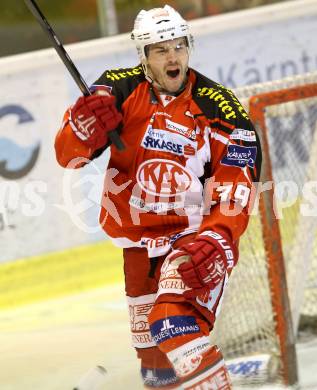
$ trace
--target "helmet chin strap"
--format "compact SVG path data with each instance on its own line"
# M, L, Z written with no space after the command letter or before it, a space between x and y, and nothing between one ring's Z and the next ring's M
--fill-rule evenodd
M178 90L179 91L173 92L171 92L164 90L157 80L153 77L148 65L145 61L142 61L141 64L147 81L161 92L171 95L176 96L182 92L185 88L187 81L187 76L184 81ZM188 66L186 72L186 74L188 70Z
M153 84L154 80L149 74L148 66L145 61L142 61L141 63L144 73L146 80L151 84Z

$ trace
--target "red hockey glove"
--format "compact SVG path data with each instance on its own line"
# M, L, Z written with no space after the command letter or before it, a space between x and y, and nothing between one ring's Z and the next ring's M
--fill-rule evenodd
M189 256L189 260L183 263L178 267L178 271L187 287L191 288L192 290L185 291L184 296L190 299L192 299L217 287L224 277L227 270L235 265L238 259L238 250L235 244L227 236L211 231L205 231L196 237L194 242L183 245L179 249L171 259L174 260L182 256Z
M115 97L109 94L103 95L94 94L92 95L80 97L70 110L70 124L74 132L77 136L79 138L89 146L96 150L104 146L108 141L108 133L116 128L122 119L122 115L117 110L115 106Z

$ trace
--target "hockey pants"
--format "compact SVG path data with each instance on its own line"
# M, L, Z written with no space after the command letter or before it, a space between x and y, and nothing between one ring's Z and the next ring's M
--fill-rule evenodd
M210 344L209 335L215 321L217 309L219 310L225 284L225 280L205 298L188 301L181 295L185 287L178 273L163 256L155 259L155 264L148 257L146 249L138 248L126 248L124 252L125 287L129 309L132 338L132 344L136 349L138 357L141 361L141 373L145 387L151 389L176 389L197 390L201 389L226 390L231 389L229 376L220 351L217 347Z

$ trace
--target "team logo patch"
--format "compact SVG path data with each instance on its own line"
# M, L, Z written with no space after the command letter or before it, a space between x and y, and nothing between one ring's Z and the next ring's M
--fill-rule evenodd
M170 160L156 159L146 161L139 166L136 176L138 184L146 192L152 195L167 197L179 195L186 192L190 187L192 183L192 178L189 172L182 165Z
M257 146L248 147L236 145L228 145L227 150L227 154L221 159L221 164L225 165L238 167L242 168L248 166L254 169L257 152Z
M240 140L250 142L255 142L256 140L256 138L255 131L246 130L242 129L235 129L232 133L231 132L230 139L236 140Z
M158 344L168 339L187 334L198 333L200 330L200 328L196 321L195 317L191 316L172 316L161 320L157 321L150 326L151 333L152 335L152 339Z

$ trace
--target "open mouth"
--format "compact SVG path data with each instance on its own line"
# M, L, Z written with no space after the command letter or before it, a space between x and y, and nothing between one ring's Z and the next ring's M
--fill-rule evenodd
M174 69L176 70L167 70L167 76L173 79L177 78L179 76L180 72L180 70L178 69Z

